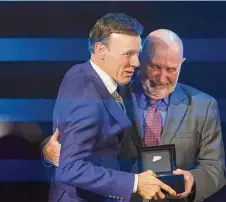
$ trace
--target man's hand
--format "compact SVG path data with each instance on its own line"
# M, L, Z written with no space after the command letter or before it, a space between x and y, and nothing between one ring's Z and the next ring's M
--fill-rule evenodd
M156 177L155 173L149 170L138 175L138 185L137 190L138 194L142 196L145 199L151 200L152 199L156 200L165 198L165 196L162 192L162 190L166 191L167 192L172 196L176 196L176 192L170 187L158 179Z
M184 175L185 183L185 192L181 193L179 193L174 197L173 198L179 199L187 197L190 193L192 189L192 187L194 183L194 178L192 174L188 171L183 170L179 169L178 169L172 172L174 173L172 174L179 175L183 174Z
M53 165L58 166L59 164L59 159L61 147L61 144L59 142L59 138L60 134L58 130L57 129L50 139L47 144L43 147L42 151L44 158L52 163Z

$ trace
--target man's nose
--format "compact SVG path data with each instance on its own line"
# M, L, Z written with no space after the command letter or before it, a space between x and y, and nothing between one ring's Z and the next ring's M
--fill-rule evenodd
M164 84L167 82L167 75L165 71L160 70L158 75L158 79L159 83Z
M131 64L130 62L131 66L135 67L135 68L140 66L139 58L138 55L134 55L132 59L131 60Z

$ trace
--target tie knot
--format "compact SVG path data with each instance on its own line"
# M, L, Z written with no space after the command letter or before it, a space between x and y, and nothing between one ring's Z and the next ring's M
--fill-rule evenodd
M120 96L118 92L116 91L118 90L116 90L112 93L113 97L117 97Z
M120 95L117 91L116 89L112 94L112 95L115 99L116 101L125 112L126 112L126 110L122 97Z

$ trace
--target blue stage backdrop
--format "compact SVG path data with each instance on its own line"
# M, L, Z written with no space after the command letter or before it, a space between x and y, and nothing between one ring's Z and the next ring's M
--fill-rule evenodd
M40 79L36 84L44 82L46 86L39 90L45 92L45 88L51 88L53 81L51 78L64 75L63 69L68 68L74 63L88 60L90 55L88 49L88 38L0 38L0 53L1 71L4 76L11 76L18 79L21 77L21 83L25 82L22 78L29 77L27 78L39 77ZM226 39L212 38L183 38L186 62L182 69L181 83L184 79L195 83L194 87L201 88L206 92L208 92L217 98L222 112L222 121L226 121L226 101L222 92L223 86L222 82L223 78L222 77L225 70L226 56ZM32 95L28 95L21 98L14 97L16 94L20 97L20 90L15 86L14 90L12 93L13 99L4 99L0 100L0 109L1 113L12 115L12 120L25 121L52 121L52 115L51 113L55 100L46 98L55 96L51 92L47 92L45 97L42 97L32 88L32 81L23 86L24 90L32 91ZM48 89L56 94L57 86L54 89ZM41 98L42 99L34 99L36 97ZM47 79L47 75L51 77ZM7 92L7 85L5 89ZM71 63L66 66L67 63ZM33 99L29 99L31 96Z

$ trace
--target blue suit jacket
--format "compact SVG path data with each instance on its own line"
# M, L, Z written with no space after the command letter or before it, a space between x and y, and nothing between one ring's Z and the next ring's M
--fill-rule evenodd
M129 201L133 190L134 182L134 174L120 171L120 166L118 157L120 146L120 138L124 131L132 127L131 122L112 96L110 95L100 78L91 66L89 62L73 66L66 74L60 86L57 100L54 111L54 124L60 131L60 136L61 150L59 166L56 170L51 186L49 201L54 202L58 201L63 202L91 201L95 202L110 201Z

